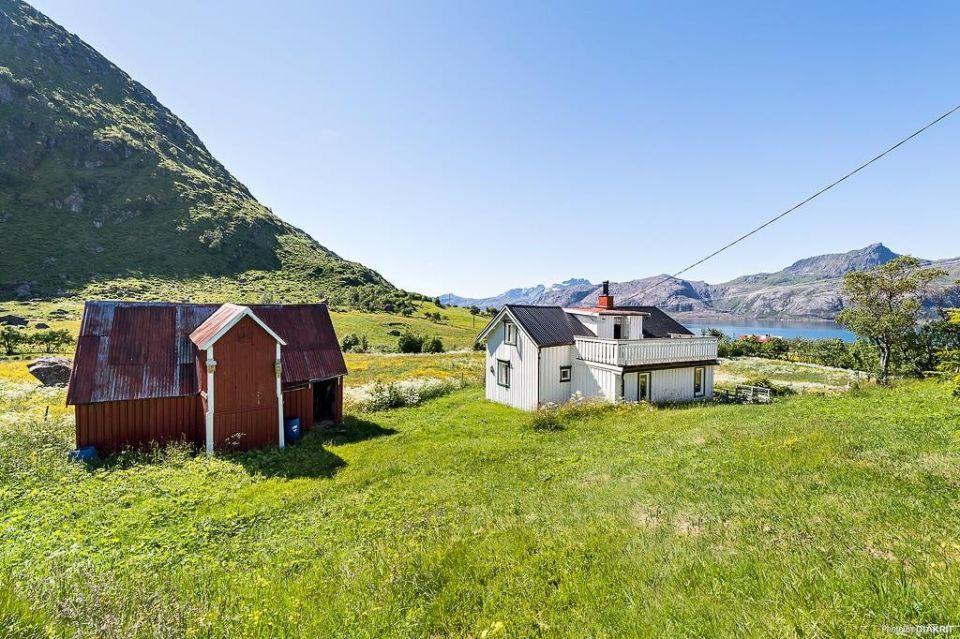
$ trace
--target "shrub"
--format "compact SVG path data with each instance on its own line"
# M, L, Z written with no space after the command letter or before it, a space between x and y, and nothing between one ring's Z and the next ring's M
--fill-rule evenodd
M346 335L341 341L341 347L344 352L350 352L363 353L367 352L369 347L367 337L364 335L359 335L352 333Z
M379 381L361 391L357 403L359 408L366 411L379 411L418 405L424 402L447 394L460 387L456 382L431 378L413 379L385 384Z
M35 348L48 354L62 351L74 341L69 331L64 329L59 330L53 329L33 333L27 339Z
M398 338L398 351L401 353L422 353L425 339L423 337L410 332L405 332Z
M472 347L474 351L482 351L485 349L485 345L481 342L477 341L476 343L475 341Z
M2 326L0 329L0 345L6 355L11 355L15 354L17 347L24 342L24 335L22 331L10 326Z
M444 353L444 346L442 340L438 337L434 336L425 340L422 346L422 352L427 353Z
M794 390L788 386L779 385L775 384L765 377L754 377L747 380L744 385L770 389L775 395L780 396L795 394Z

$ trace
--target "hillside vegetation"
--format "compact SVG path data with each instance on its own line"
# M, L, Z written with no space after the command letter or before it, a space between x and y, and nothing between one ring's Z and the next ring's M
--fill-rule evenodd
M560 430L536 431L528 415L481 400L477 387L410 409L349 416L341 429L310 434L300 445L286 449L208 459L180 449L120 458L93 468L65 461L73 426L62 414L62 391L31 390L28 385L3 382L0 393L0 624L10 636L95 637L404 637L543 637L596 636L700 637L889 636L889 626L960 623L960 503L957 486L960 481L959 404L940 383L922 382L829 397L803 396L767 406L710 406L652 410L640 406L596 409L567 414Z
M342 259L302 231L282 221L258 201L209 152L195 133L143 87L81 40L19 0L0 0L0 297L50 296L60 291L83 291L86 284L115 289L135 286L147 290L172 283L190 292L229 289L260 296L268 292L278 301L310 301L325 297L344 304L357 304L359 298L389 298L396 290L380 275L362 265Z

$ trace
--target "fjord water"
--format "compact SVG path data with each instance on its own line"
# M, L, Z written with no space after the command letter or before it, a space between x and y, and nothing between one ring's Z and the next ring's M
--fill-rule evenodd
M856 338L854 334L833 322L827 321L802 321L796 320L788 321L743 319L739 318L725 318L712 320L708 318L693 318L686 320L680 320L682 324L698 335L704 330L711 328L719 329L726 335L734 338L744 335L769 335L787 339L799 337L807 339L835 340L840 339L846 342L854 342Z

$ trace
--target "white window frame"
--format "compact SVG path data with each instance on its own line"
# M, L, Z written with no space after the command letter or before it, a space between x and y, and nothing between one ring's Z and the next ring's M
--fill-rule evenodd
M504 344L509 345L517 345L517 327L515 323L510 321L504 321Z
M498 359L496 369L496 379L498 386L510 389L511 366L510 361Z
M560 383L568 383L572 381L572 366L560 366L560 370L559 379Z
M705 396L706 376L705 367L694 367L693 382L694 397L701 397ZM699 390L698 389L697 376L699 372L700 377Z

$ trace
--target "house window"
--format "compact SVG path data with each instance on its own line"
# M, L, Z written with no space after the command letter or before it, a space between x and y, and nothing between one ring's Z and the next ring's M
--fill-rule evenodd
M515 324L511 322L504 322L504 343L508 345L516 345L517 339L517 329Z
M694 369L694 397L702 397L704 394L704 386L705 368L699 367Z
M505 388L510 388L510 362L503 360L497 360L497 384Z
M561 366L560 369L560 383L567 382L571 381L571 366Z
M650 380L651 376L650 373L640 373L638 376L638 401L650 401Z

